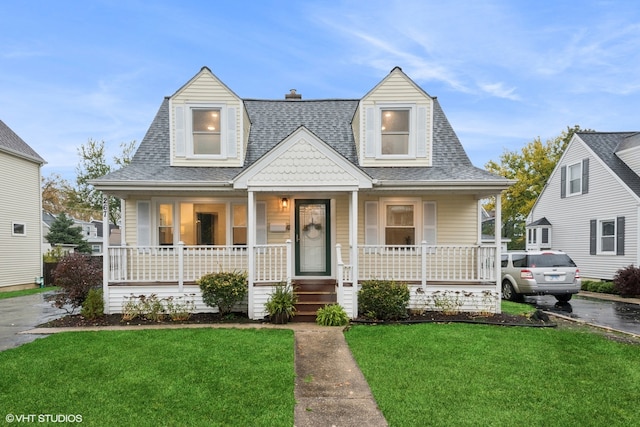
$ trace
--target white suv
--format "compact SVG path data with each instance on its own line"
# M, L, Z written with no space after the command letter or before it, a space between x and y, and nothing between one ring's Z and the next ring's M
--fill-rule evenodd
M502 278L502 298L513 301L522 301L524 295L554 295L558 301L565 302L570 300L573 294L578 293L581 287L581 281L578 268L571 258L565 253L557 251L515 251L502 254L501 264Z

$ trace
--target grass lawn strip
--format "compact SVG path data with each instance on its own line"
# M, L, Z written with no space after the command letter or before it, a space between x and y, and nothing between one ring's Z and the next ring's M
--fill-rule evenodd
M377 402L391 426L474 426L483 425L506 426L516 425L539 426L630 426L637 422L640 411L640 349L637 345L612 342L599 335L572 330L517 328L502 328L480 325L452 324L422 324L418 325L370 326L354 326L346 334L348 343L371 388Z
M5 414L82 414L82 425L209 425L276 426L293 425L294 397L294 355L293 332L288 330L222 329L182 329L176 330L113 331L61 333L0 353L0 401Z
M55 291L59 289L58 287L46 287L42 288L36 288L4 292L0 292L0 300L5 299L17 297L30 295L50 291Z

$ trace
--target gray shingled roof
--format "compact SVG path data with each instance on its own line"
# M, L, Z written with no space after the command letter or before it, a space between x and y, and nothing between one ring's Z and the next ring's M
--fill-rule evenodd
M356 166L358 161L353 133L351 125L359 100L259 100L245 99L244 103L251 125L244 167L250 166L302 125ZM173 167L169 165L170 136L168 99L165 99L132 160L131 164L96 181L104 184L115 181L134 182L138 181L175 182L229 182L245 168ZM470 161L436 99L434 103L433 167L360 168L368 175L380 181L486 181L506 183L506 179L473 166Z
M617 148L629 145L629 139L635 139L639 134L639 132L578 132L576 134L607 166L613 172L633 191L636 195L640 197L640 177L625 163L616 155Z
M33 161L40 164L46 163L44 159L39 155L23 140L14 132L0 119L0 151L4 151Z

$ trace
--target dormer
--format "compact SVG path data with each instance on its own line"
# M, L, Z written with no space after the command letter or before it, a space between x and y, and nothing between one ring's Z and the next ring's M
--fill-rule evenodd
M205 167L241 167L244 160L243 127L244 117L242 100L213 74L207 67L203 67L194 77L169 98L170 114L171 166Z
M635 134L624 139L619 145L616 150L616 155L639 176L640 174L640 134Z
M417 166L432 166L433 105L434 100L408 77L399 67L396 67L360 101L353 123L354 134L358 151L360 165L364 167Z

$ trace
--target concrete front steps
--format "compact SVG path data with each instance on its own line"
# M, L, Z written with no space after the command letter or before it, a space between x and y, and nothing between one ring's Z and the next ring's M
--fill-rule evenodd
M336 281L332 279L296 279L294 283L294 291L298 299L296 306L296 312L292 320L298 322L315 322L317 310L327 305L337 302L336 285Z

